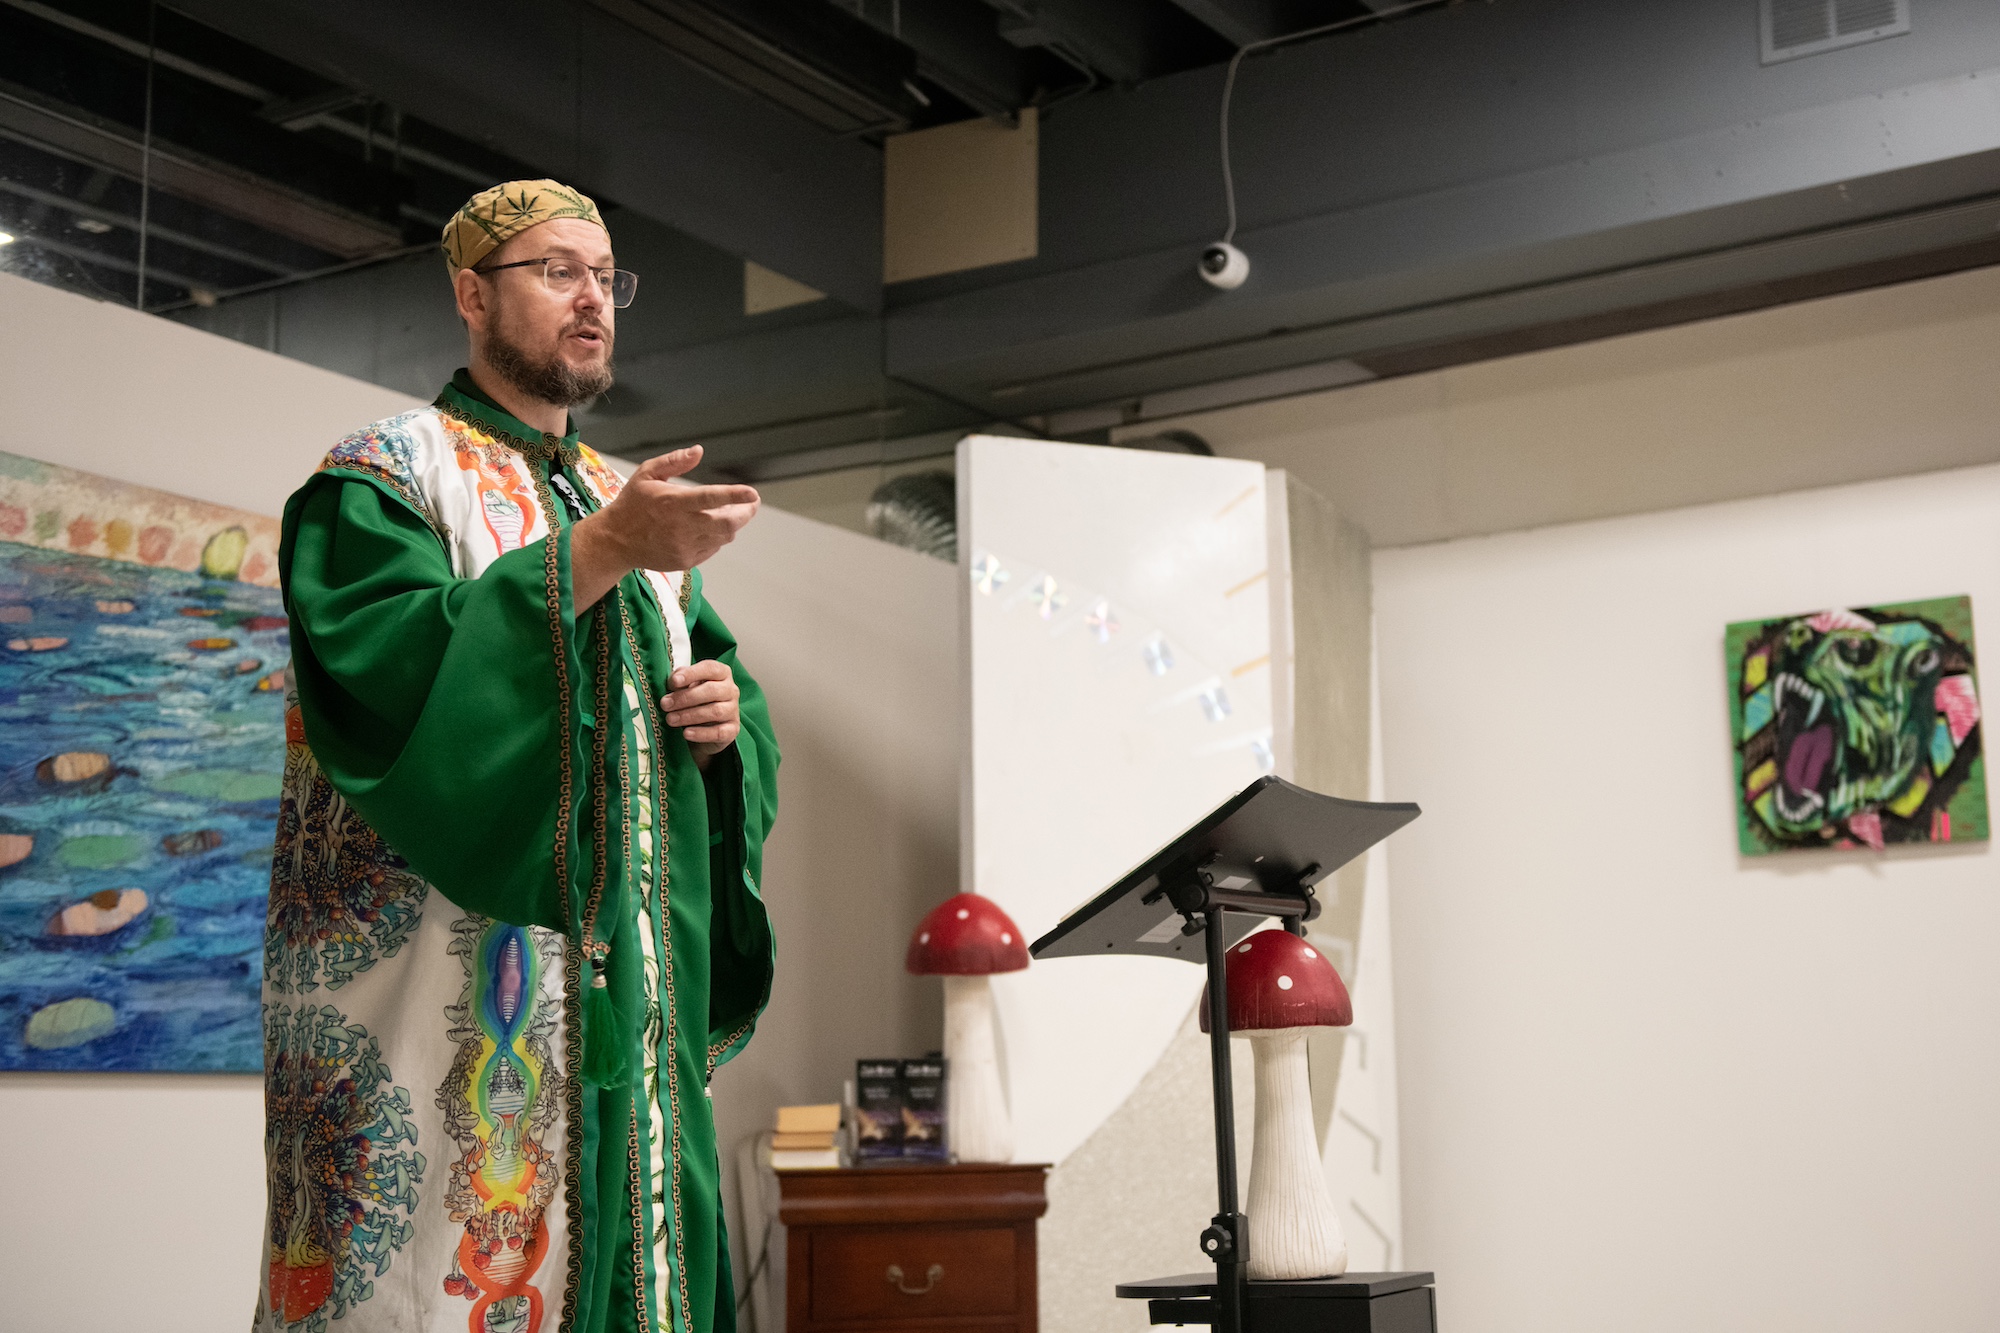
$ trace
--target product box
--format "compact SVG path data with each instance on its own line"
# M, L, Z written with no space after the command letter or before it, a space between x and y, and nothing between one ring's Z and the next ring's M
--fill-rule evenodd
M854 1132L854 1160L857 1165L883 1164L902 1160L904 1138L904 1101L900 1060L859 1060L856 1065Z
M906 1162L943 1163L949 1161L947 1086L947 1063L942 1058L933 1056L920 1059L904 1059L900 1064L903 1103L901 1159Z

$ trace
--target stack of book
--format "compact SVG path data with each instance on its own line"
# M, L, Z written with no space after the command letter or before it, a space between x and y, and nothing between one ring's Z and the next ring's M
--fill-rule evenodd
M776 1170L837 1168L843 1165L839 1140L842 1108L837 1104L821 1105L779 1107L772 1141L771 1166Z

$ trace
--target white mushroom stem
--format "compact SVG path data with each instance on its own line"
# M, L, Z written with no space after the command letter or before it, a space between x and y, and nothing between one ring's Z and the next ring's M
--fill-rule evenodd
M1308 1028L1249 1032L1255 1060L1255 1114L1252 1165L1246 1204L1249 1239L1248 1276L1257 1279L1299 1279L1339 1276L1347 1270L1344 1235L1331 1195L1314 1128L1306 1047Z
M1008 1163L1014 1155L1013 1133L999 1073L995 1034L993 993L988 975L945 976L945 1052L949 1069L947 1121L953 1150L960 1162Z

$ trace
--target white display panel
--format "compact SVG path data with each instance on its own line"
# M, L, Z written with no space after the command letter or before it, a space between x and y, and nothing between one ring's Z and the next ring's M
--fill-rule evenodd
M1332 1118L1325 1137L1324 1161L1347 1239L1350 1270L1397 1270L1405 1261L1402 1238L1401 1160L1396 1070L1397 1043L1393 993L1389 861L1393 838L1369 849L1358 941L1353 958L1335 960L1350 988L1356 1022L1347 1030ZM1379 682L1371 679L1369 800L1385 800L1380 727Z
M961 845L964 886L1000 902L1031 940L1218 803L1273 766L1269 573L1264 468L1251 462L991 437L971 437L958 446L958 485L970 730ZM1200 969L1177 961L1124 957L1051 961L995 980L1018 1161L1061 1162L1127 1097L1184 1020L1203 983Z

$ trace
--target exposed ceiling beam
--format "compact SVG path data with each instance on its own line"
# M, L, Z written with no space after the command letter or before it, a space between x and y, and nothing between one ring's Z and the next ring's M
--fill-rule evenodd
M402 160L417 163L454 178L476 189L482 189L495 182L492 171L471 166L452 158L428 150L405 139L391 147L383 142L383 136L334 112L327 112L300 120L287 127L297 129L322 128L357 141L371 142L379 149L392 152Z
M1296 7L1281 0L1172 0L1178 7L1238 47L1280 36L1306 25L1292 22L1294 17L1289 11Z
M79 110L52 105L20 89L0 86L0 135L137 181L144 177L156 188L256 225L327 253L350 258L397 247L402 240L397 228L168 143L155 141L148 155L137 134Z
M149 234L187 249L203 253L270 275L294 276L300 271L261 256L149 219L146 226ZM0 177L0 192L60 209L78 217L90 219L124 231L137 233L139 220L126 213L97 206L72 197Z
M880 308L881 159L874 147L834 137L749 94L730 88L599 10L527 0L495 0L477 7L437 0L175 0L181 11L336 82L357 88L455 134L581 184L719 248L754 260L863 309Z
M919 57L919 73L989 118L1008 120L1033 96L1035 79L1028 67L1028 57L1020 50L998 39L991 10L969 0L901 0L892 8L877 5L865 11L868 19L881 29L885 15L894 26L893 36L913 49Z
M347 88L334 88L297 98L268 101L257 113L259 118L293 131L309 128L326 117L364 103L368 100L365 94Z
M1046 48L1082 62L1111 82L1131 86L1173 69L1206 62L1188 58L1189 47L1214 47L1204 54L1225 58L1229 51L1212 34L1173 6L1153 0L987 0L998 13L999 34L1014 46Z
M253 105L240 95L163 66L149 80L142 58L105 41L115 33L83 33L6 6L0 10L0 123L12 136L40 143L65 156L135 179L150 175L161 188L343 258L393 248L402 241L395 210L407 191L406 182L343 151L300 139L255 117ZM194 27L177 18L172 26Z
M214 67L148 43L131 35L88 20L37 0L0 0L3 4L79 34L107 44L139 59L153 58L157 65L184 74L254 101L266 101L274 94L261 85Z
M774 4L767 0L588 0L594 7L626 24L729 85L782 105L821 129L842 136L907 130L920 104L909 88L916 63L906 47L884 38L859 20L828 4Z
M136 277L139 268L135 262L75 243L24 232L15 238L14 244L47 250L81 262ZM189 289L208 288L208 283L149 261L146 267L148 281Z

